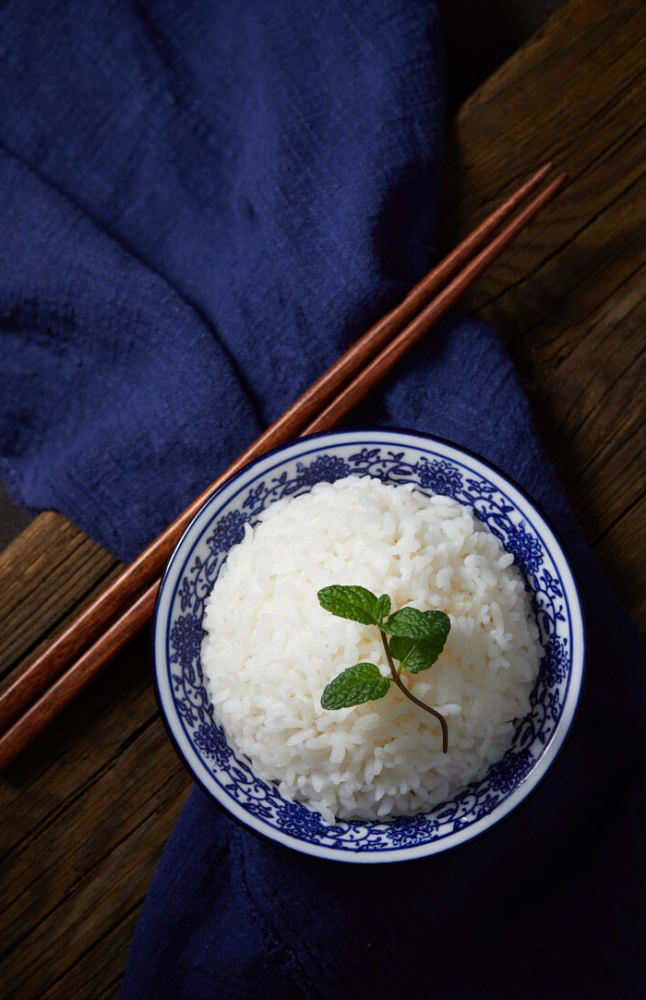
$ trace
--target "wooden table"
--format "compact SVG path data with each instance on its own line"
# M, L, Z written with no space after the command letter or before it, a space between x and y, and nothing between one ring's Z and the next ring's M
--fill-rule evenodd
M641 0L572 0L464 105L449 131L441 221L441 248L448 249L539 164L550 158L571 174L571 185L475 288L466 306L494 323L502 333L528 391L542 435L585 532L611 582L644 634L646 626L646 406L646 127L646 7ZM66 1000L115 997L145 889L192 784L165 736L150 684L146 636L132 645L1 779L2 921L1 995L6 998L60 997ZM113 558L56 513L42 514L0 558L0 668L11 677L56 628L117 570Z

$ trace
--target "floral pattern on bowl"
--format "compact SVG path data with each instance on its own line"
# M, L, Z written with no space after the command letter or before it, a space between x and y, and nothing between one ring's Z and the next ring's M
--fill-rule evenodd
M239 472L204 505L182 537L168 565L158 597L154 628L154 674L159 707L178 753L199 784L244 825L279 842L313 855L345 861L376 862L412 859L452 847L489 828L523 800L548 770L570 727L578 700L583 675L584 641L582 615L577 590L565 556L548 523L522 491L483 460L447 442L411 432L361 429L303 437L262 457ZM529 715L518 725L512 745L481 781L472 783L452 799L427 812L386 821L326 823L318 813L282 797L274 785L256 778L250 762L230 746L204 688L200 663L203 606L231 546L242 540L246 523L253 526L262 511L277 500L306 492L316 483L334 481L352 474L370 475L392 484L413 483L422 493L447 495L472 509L513 554L528 587L544 651Z

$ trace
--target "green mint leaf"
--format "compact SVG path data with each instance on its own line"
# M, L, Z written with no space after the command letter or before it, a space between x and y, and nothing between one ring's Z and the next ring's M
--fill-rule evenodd
M373 663L366 662L356 664L346 669L326 686L320 703L324 709L333 710L356 705L382 698L388 691L390 684L390 680L382 676L377 666Z
M333 585L322 589L317 594L319 602L324 609L339 617L357 621L364 624L379 625L379 617L377 610L379 601L374 594L365 588L358 586Z
M406 608L392 614L382 626L383 630L391 633L392 637L389 642L390 649L394 658L400 661L402 667L412 673L427 669L436 661L443 649L450 629L450 618L443 612L434 610L423 612L410 608Z
M389 641L390 650L393 657L400 662L402 668L412 673L417 673L422 670L430 668L437 660L439 653L433 639L415 639L408 637L393 636Z
M378 600L376 606L376 616L380 621L390 613L391 605L391 600L388 594L383 594Z
M383 631L396 636L404 636L416 639L430 637L437 634L442 636L442 645L445 640L450 628L450 618L443 612L434 610L426 611L420 611L410 606L394 612L383 624Z

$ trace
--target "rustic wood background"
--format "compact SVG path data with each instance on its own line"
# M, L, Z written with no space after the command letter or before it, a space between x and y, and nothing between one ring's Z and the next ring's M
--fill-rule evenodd
M499 327L527 388L541 432L585 532L607 576L642 631L646 633L646 405L646 127L646 7L641 0L571 0L462 106L449 131L441 224L442 248L450 247L547 158L571 174L571 185L472 291L466 306ZM0 874L2 946L0 995L7 998L115 998L146 886L192 784L164 734L149 679L147 636L135 642L0 779ZM7 680L118 568L113 558L58 514L40 515L0 557L0 671Z

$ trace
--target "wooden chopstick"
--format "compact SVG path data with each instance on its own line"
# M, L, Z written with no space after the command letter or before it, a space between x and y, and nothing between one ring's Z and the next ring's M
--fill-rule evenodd
M333 365L280 417L184 512L79 615L0 695L0 733L4 732L67 669L68 665L95 641L105 630L160 574L182 532L207 497L238 469L264 452L310 429L311 422L384 346L398 333L486 242L551 172L553 164L547 163L513 194L419 283L398 306L385 315Z
M567 181L566 174L560 174L485 247L486 241L553 169L549 162L527 181L416 286L397 307L383 317L325 373L198 498L22 673L0 696L0 760L0 770L7 766L33 739L149 620L153 609L161 571L186 526L208 497L249 461L296 436L336 427L374 388L457 301L464 291L493 261Z
M467 289L490 265L529 223L546 203L554 197L568 181L566 173L561 173L508 224L408 325L403 331L386 345L383 350L368 363L351 383L341 390L333 400L308 426L305 433L313 433L336 426L346 418L417 344L434 325L452 308Z

